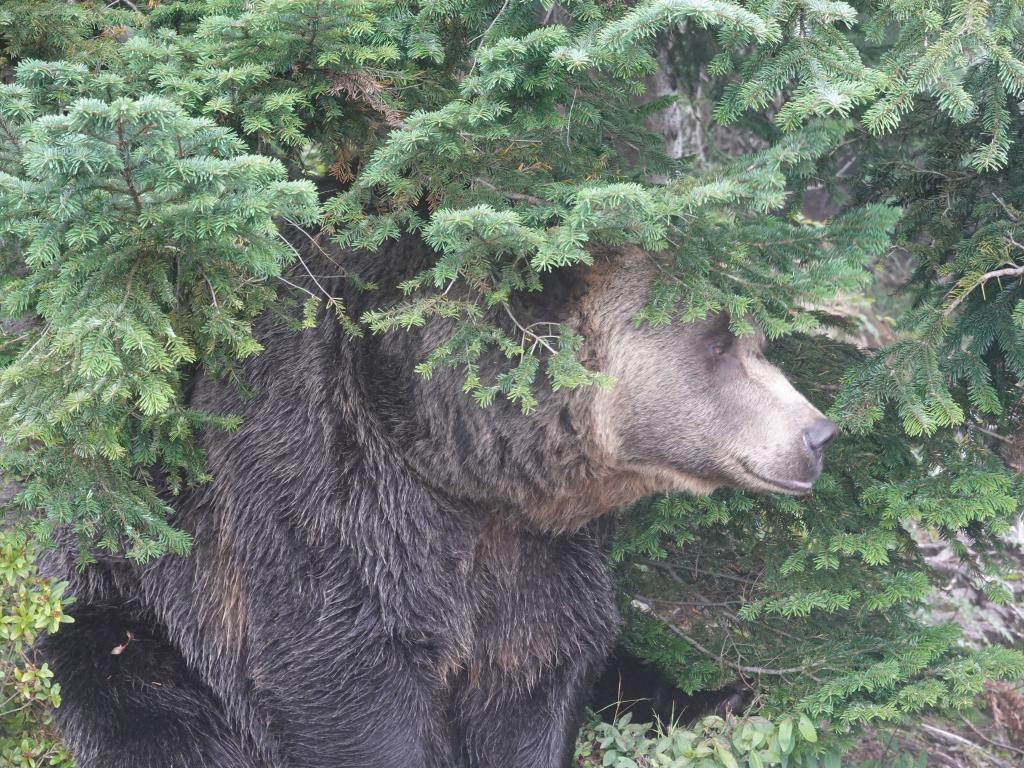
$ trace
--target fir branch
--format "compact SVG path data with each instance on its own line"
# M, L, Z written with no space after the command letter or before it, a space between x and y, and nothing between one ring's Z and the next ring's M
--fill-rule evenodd
M968 290L961 290L957 296L947 304L943 311L945 317L950 316L963 301L977 288L992 280L1011 277L1019 277L1024 276L1024 265L1013 266L987 272L971 280ZM1024 246L1016 241L1012 236L1006 235L1007 242L1023 250Z
M686 642L699 652L717 663L742 674L777 676L785 676L795 674L805 674L819 665L809 664L788 668L775 668L759 666L744 665L727 659L721 654L717 654L707 648L687 634L673 622L660 615L646 602L638 609L661 622L670 632Z

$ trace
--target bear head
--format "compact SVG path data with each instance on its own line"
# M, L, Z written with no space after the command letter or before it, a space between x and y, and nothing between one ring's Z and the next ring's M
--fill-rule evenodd
M495 322L505 321L511 335L532 322L553 321L570 325L586 339L581 354L586 367L611 375L614 385L555 391L545 384L538 386L538 407L527 415L505 400L482 409L463 390L462 370L447 369L427 378L410 374L410 365L446 339L452 325L440 323L424 328L413 348L391 348L390 359L405 358L406 392L383 399L403 402L399 443L417 473L440 492L469 502L505 509L547 532L574 531L604 512L630 504L654 492L683 491L705 494L723 486L768 493L804 494L821 472L824 452L836 429L763 355L764 334L734 336L723 313L694 322L657 325L636 322L660 273L656 255L622 247L596 257L593 265L553 271L542 292L517 298L508 319L495 312ZM480 366L484 381L508 366L508 361L496 353Z

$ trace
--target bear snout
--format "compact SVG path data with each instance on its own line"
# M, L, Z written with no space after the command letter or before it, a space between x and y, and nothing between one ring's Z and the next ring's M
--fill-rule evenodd
M822 458L825 450L835 437L837 429L835 424L826 418L822 418L815 421L810 428L804 431L804 440L806 445L815 456Z

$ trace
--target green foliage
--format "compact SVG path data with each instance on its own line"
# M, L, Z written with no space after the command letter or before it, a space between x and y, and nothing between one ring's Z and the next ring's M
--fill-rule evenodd
M625 518L612 552L622 585L628 644L692 691L738 677L756 687L758 708L774 720L711 721L667 744L655 762L636 725L598 731L621 764L770 765L775 758L743 735L768 727L783 753L807 717L833 738L863 725L967 706L986 678L1024 675L1021 655L1001 648L968 649L955 628L929 622L926 607L933 580L918 543L925 534L948 542L995 599L1007 594L999 538L1022 507L1022 481L1004 469L999 454L1024 421L1024 176L1024 9L1017 0L937 2L658 0L597 2L313 0L169 0L141 3L0 2L0 311L20 329L0 338L0 472L24 481L16 503L33 511L32 535L45 542L57 526L77 532L85 561L100 547L140 560L189 548L149 474L157 463L171 493L206 479L195 431L235 424L188 408L184 384L200 369L231 379L236 361L259 352L250 322L277 301L277 279L298 254L277 230L315 222L343 247L372 249L405 231L419 232L437 252L437 262L403 285L405 300L352 319L333 295L306 295L300 324L310 325L325 301L351 333L409 329L443 317L452 331L418 366L423 375L454 365L482 407L504 396L530 411L540 376L556 388L615 384L577 359L582 339L566 327L516 317L514 295L539 289L545 272L589 261L603 248L658 250L662 275L638 321L662 324L726 310L739 334L761 325L794 379L845 428L813 497L797 500L722 493L708 499L666 498L645 503ZM671 38L677 67L691 74L718 121L757 138L742 157L718 151L674 161L644 121L668 102L645 98L644 82ZM896 340L869 355L798 332L852 330L829 312L843 296L871 291L894 253L913 267L900 277ZM24 565L2 605L46 591ZM835 215L808 219L804 199L823 190ZM491 379L481 373L480 360L496 348L508 364ZM800 747L830 766L835 754L807 737ZM5 736L31 723L1 714Z
M779 34L776 26L731 3L703 5L659 1L604 22L587 13L568 25L537 28L534 16L495 20L503 35L487 28L494 45L474 56L470 74L452 89L452 99L439 109L414 111L372 156L349 189L326 203L326 219L344 245L371 249L403 228L418 229L441 256L436 265L405 286L411 294L409 301L366 317L374 330L416 326L435 316L459 318L458 344L441 346L428 365L451 364L467 369L467 388L486 403L499 389L529 410L532 402L513 389L477 382L477 360L487 347L539 346L525 328L516 340L483 319L481 308L503 302L513 291L537 289L543 271L590 260L593 247L634 245L675 254L674 270L657 289L647 319L659 322L703 316L707 311L729 310L739 331L748 312L773 336L817 325L812 315L793 309L864 283L868 261L884 251L898 212L882 205L866 206L835 222L809 222L766 214L786 203L787 178L805 176L845 130L843 123L815 121L765 151L704 173L680 175L663 187L643 182L650 173L674 170L643 123L646 113L633 107L638 77L653 70L654 58L636 42L684 18L723 28L736 47L752 39L770 40ZM553 366L554 356L545 366L554 386L564 385L569 365ZM458 281L471 288L473 299L447 299L447 288ZM569 379L580 384L599 381L578 366ZM424 197L433 211L425 223L415 208ZM479 158L497 154L502 160L484 170ZM574 39L587 41L585 48L569 45ZM616 150L628 145L639 157ZM560 333L558 348L570 342Z
M71 758L50 731L50 707L60 704L60 686L53 681L53 673L46 664L38 665L33 661L30 650L33 642L42 633L56 631L60 624L72 620L62 612L71 601L63 595L65 584L49 582L35 574L35 550L25 533L0 529L0 763L11 768L38 768L45 766L72 768Z
M929 434L939 428L964 424L997 424L1012 431L1013 406L1020 396L1016 383L1024 376L1024 313L1021 309L1024 245L1022 212L1024 190L1017 170L1024 159L1020 145L1015 145L1004 169L984 174L967 167L974 143L972 133L950 124L942 141L922 140L900 158L886 145L875 161L878 177L872 194L902 201L908 213L899 229L899 239L920 264L912 284L916 307L903 318L901 340L851 370L836 408L851 428L862 430L872 427L886 402L894 402L910 435ZM1018 108L1014 131L1024 130L1024 118Z
M114 10L98 0L62 3L45 0L3 0L0 4L0 62L5 64L25 58L58 58L69 55L85 55L100 60L111 52L116 44L116 37L139 15L122 10Z
M113 73L94 79L83 66L30 61L20 65L15 83L0 87L0 151L5 161L0 176L1 237L4 243L3 310L14 317L30 312L39 322L22 337L20 354L0 375L0 467L28 481L18 498L26 507L44 510L43 526L70 525L111 552L126 544L131 556L141 559L164 550L186 552L188 537L163 522L167 507L136 471L159 461L173 490L203 477L202 459L191 442L193 430L205 423L226 424L185 408L180 399L183 370L197 361L215 370L261 349L250 333L250 321L273 295L260 281L278 274L290 255L277 238L275 215L310 220L316 212L315 192L309 183L285 181L285 169L274 159L246 154L238 136L204 118L190 117L178 104L156 95L133 96L133 87Z
M839 768L841 751L820 744L816 725L805 715L785 716L774 722L762 717L708 716L689 727L677 723L659 724L652 730L652 724L632 723L628 712L611 723L592 721L584 727L575 755L576 766L606 766L610 768L765 768L792 763L824 768Z
M398 119L378 77L391 77L385 68L400 56L394 37L386 33L379 17L386 14L389 4L346 0L262 0L256 3L224 3L211 9L217 14L200 17L193 38L163 37L163 52L158 45L152 55L166 57L169 65L156 69L157 89L188 99L188 107L235 124L243 133L280 152L307 146L312 139L327 145L320 151L329 152L344 143L366 140L375 123ZM142 37L134 46L142 50L154 44Z

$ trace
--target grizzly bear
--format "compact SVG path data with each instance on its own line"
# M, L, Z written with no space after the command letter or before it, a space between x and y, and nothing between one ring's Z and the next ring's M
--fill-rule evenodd
M191 384L190 404L201 411L241 416L241 427L231 433L211 430L201 438L213 480L172 498L175 525L194 536L193 552L140 565L108 554L77 571L72 546L57 549L46 559L47 572L71 580L74 620L41 647L63 689L57 721L81 768L554 768L568 765L588 690L616 638L618 618L602 546L609 513L658 491L708 492L722 486L794 494L809 491L835 428L763 357L758 336L734 337L725 316L655 327L635 322L658 272L655 254L622 248L595 255L594 264L553 271L542 291L516 297L510 313L495 309L494 320L517 332L512 320L565 322L584 336L583 361L615 378L613 386L558 390L539 383L536 409L527 415L507 400L482 408L462 391L464 371L444 368L425 378L413 369L452 329L441 319L413 331L356 337L346 334L327 309L314 329L298 331L269 313L257 325L265 351L240 367L244 387L199 374ZM434 262L436 254L410 234L369 255L344 254L346 265L377 287L358 291L319 281L346 299L352 313L400 300L395 284ZM317 275L338 272L335 266L310 251L304 260ZM506 364L496 351L482 366L493 377Z

